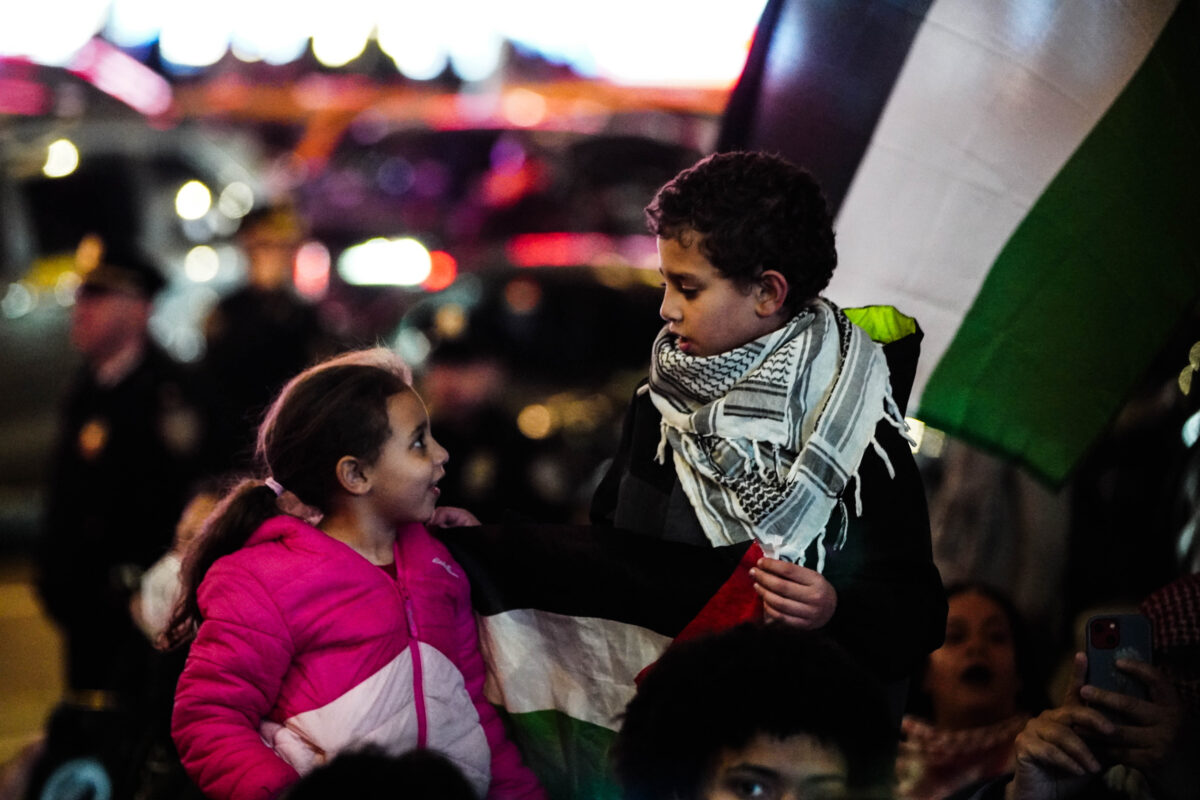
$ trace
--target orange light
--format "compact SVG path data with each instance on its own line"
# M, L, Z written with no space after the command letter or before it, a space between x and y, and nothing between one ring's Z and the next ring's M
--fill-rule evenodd
M510 123L519 127L533 127L543 122L547 114L547 102L544 96L528 89L518 88L506 93L501 102L503 114Z
M458 272L456 258L444 251L437 250L430 253L431 263L431 270L429 276L419 285L427 291L434 292L447 288L454 282Z
M519 278L508 282L505 286L503 296L510 310L517 314L528 314L537 309L542 299L542 291L539 285L531 279Z

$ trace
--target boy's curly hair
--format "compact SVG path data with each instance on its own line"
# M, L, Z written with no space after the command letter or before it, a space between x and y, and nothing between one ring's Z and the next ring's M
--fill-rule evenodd
M786 306L793 313L827 287L837 262L832 218L821 189L811 174L777 155L752 151L713 154L684 170L660 189L644 212L649 228L657 237L675 239L690 246L693 231L701 235L699 250L722 274L746 288L764 270L776 270L788 280L789 290Z
M609 756L626 800L697 800L709 774L723 751L744 749L757 735L782 740L802 734L838 751L847 762L848 788L864 796L889 786L893 775L897 736L884 687L842 648L819 631L803 631L784 625L747 623L716 633L676 643L650 668L626 708Z

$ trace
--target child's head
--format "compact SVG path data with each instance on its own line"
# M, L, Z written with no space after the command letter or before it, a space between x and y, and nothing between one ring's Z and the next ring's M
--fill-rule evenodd
M616 773L629 800L669 797L690 800L751 795L731 793L731 786L766 789L762 796L781 796L792 784L864 791L886 788L891 779L897 735L891 719L882 687L838 646L819 633L802 631L781 625L743 625L731 630L673 645L651 669L628 705L613 750Z
M785 283L786 296L782 300L785 317L790 317L827 287L837 262L832 220L821 189L808 172L775 155L758 152L735 152L712 155L686 169L661 188L645 211L649 227L656 236L696 250L721 275L746 292L755 288L765 272L777 273Z
M328 514L344 491L340 465L347 456L365 468L376 464L393 434L392 409L425 409L411 387L411 374L405 364L389 350L379 348L345 353L320 363L297 375L285 385L260 424L256 454L265 475L309 506Z
M267 412L259 429L257 455L263 477L245 479L228 492L211 516L204 533L187 552L182 572L188 596L172 621L169 637L173 644L185 641L199 617L195 593L208 568L219 558L240 548L255 529L268 519L281 513L328 515L340 511L356 497L368 497L372 512L391 523L424 521L432 517L438 496L437 483L448 455L430 436L427 411L411 386L411 374L407 366L389 350L378 348L345 353L313 366L288 382Z
M351 797L364 800L474 800L475 792L456 764L435 750L424 749L412 750L395 757L373 747L357 751L343 751L328 762L309 773L284 793L285 800L320 800Z

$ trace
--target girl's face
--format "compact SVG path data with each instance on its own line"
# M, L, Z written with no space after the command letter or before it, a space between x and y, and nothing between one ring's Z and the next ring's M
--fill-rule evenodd
M415 392L409 390L391 396L388 400L388 416L391 435L384 444L376 461L364 468L372 481L371 493L381 514L395 522L426 522L433 514L440 492L436 484L444 476L448 453L431 436L427 410Z
M967 591L950 598L945 643L930 655L924 686L933 700L934 722L938 727L957 729L987 725L1002 721L1015 713L1020 681L1017 672L1012 628L1004 609L985 595L974 591Z

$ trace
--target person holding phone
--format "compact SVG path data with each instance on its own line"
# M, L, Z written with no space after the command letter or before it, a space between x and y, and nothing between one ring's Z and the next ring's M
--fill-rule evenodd
M1017 738L1015 772L971 794L952 797L956 800L1058 800L1065 798L1152 798L1156 800L1192 800L1200 783L1200 764L1194 756L1200 751L1200 696L1193 690L1200 678L1195 655L1200 644L1200 576L1192 575L1177 580L1147 597L1140 608L1153 627L1155 665L1141 660L1118 657L1112 662L1115 669L1145 689L1145 694L1104 689L1089 682L1088 657L1082 652L1075 654L1071 678L1063 703L1030 720Z
M1012 771L1015 739L1031 716L1046 708L1041 670L1035 659L1030 630L1009 597L994 587L980 582L963 582L946 588L949 608L944 645L931 653L910 687L897 762L897 796L903 800L937 800Z

